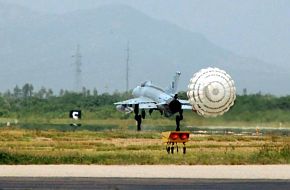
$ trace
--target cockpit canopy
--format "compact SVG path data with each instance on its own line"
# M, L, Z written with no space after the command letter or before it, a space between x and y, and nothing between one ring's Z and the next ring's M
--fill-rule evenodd
M152 82L150 81L146 81L141 83L141 87L150 86L152 85Z
M140 84L142 85L140 86L141 88L144 87L148 87L159 90L160 91L164 92L164 90L163 89L159 87L154 85L151 81L146 81Z

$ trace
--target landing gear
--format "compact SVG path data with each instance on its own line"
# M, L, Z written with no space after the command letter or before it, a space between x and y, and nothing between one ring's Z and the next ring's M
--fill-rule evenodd
M176 116L176 131L180 131L180 121L183 120L183 110L180 110L179 113L180 114Z
M144 109L142 109L141 113L142 119L145 119L146 113Z
M137 131L141 131L141 127L142 119L141 115L135 115L135 119L137 122Z
M135 118L135 119L137 123L137 131L141 131L142 116L140 115L139 114L139 104L136 104L134 108ZM142 112L144 111L145 112L143 109ZM144 117L145 119L145 114Z

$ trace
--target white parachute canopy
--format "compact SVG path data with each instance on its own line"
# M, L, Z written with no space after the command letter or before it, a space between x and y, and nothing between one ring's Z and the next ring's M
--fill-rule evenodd
M200 71L194 74L189 83L188 88L187 94L189 101L193 108L199 115L207 117L215 117L219 115L222 115L229 110L234 103L236 96L236 90L234 84L234 82L230 76L223 70L216 68L212 68L208 67L210 68L200 70Z

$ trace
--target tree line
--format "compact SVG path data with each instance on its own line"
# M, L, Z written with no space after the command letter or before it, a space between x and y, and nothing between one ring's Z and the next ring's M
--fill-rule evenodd
M35 91L33 85L28 83L27 83L20 87L17 85L14 87L12 91L11 90L7 90L5 93L1 93L1 96L7 98L21 98L36 97L40 99L44 99L49 98L53 96L62 96L71 92L67 90L61 89L58 94L54 93L52 89L50 88L41 87L38 91ZM98 93L96 89L95 88L92 92L84 87L83 86L81 94L85 96L98 95Z
M120 101L125 99L132 98L131 93L124 93L114 92L113 94L105 93L99 94L96 89L92 90L92 91L83 87L81 92L75 92L61 89L57 94L52 89L48 89L42 86L37 92L34 88L32 84L24 84L21 88L17 84L13 89L0 94L0 116L4 117L15 116L22 116L34 114L47 114L56 113L53 115L61 115L68 112L68 110L75 109L81 109L89 111L94 112L98 111L100 107L108 107L112 106L114 102Z
M51 89L43 87L36 91L32 84L25 84L21 87L15 85L14 89L0 94L0 116L4 117L32 115L43 115L62 116L72 109L81 109L90 112L98 113L103 116L105 115L114 117L116 112L112 103L132 98L131 92L115 92L110 94L108 93L100 93L95 89L92 91L83 87L82 92L74 92L66 90L60 90L57 94ZM237 95L235 105L230 109L229 114L225 114L225 118L232 118L248 120L254 119L255 115L259 114L261 118L268 114L274 119L278 115L283 115L287 120L290 111L290 96L285 96L279 97L268 94L264 95L260 93L255 94L243 95ZM187 99L186 92L180 92L178 96L182 99Z

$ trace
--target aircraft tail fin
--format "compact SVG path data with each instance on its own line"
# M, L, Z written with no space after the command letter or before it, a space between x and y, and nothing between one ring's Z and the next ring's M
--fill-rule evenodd
M181 73L182 72L177 71L173 78L173 79L169 86L166 90L166 92L171 94L175 94L177 93L178 83Z

